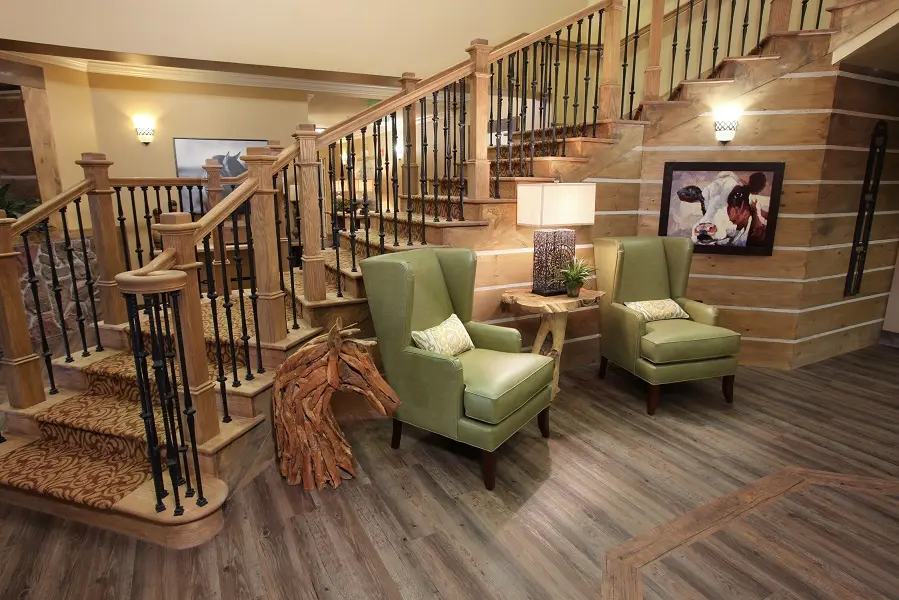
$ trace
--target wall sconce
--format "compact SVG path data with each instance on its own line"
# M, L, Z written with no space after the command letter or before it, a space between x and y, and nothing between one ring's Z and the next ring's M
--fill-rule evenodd
M155 133L155 122L152 117L145 115L137 115L133 118L133 122L138 139L143 145L149 145L153 140Z
M732 105L725 105L717 108L713 111L715 134L716 140L722 144L726 144L733 140L739 125L739 119L742 111L737 107Z

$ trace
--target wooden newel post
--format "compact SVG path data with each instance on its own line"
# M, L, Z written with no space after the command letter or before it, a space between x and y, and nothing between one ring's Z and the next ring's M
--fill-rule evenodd
M324 258L321 253L322 228L321 226L322 218L319 213L318 194L318 183L319 165L316 159L316 133L314 124L298 125L296 132L293 136L299 144L299 181L300 197L298 201L302 226L303 256L304 295L307 300L319 301L326 299L326 272Z
M793 0L771 0L770 11L769 9L768 34L790 31L790 24Z
M82 159L75 162L83 168L85 179L92 179L95 183L94 189L88 193L92 229L98 263L98 271L96 283L104 322L108 325L116 325L128 322L126 306L115 281L115 276L125 271L124 250L119 236L116 210L113 197L114 191L110 186L108 170L112 164L103 153L82 153Z
M622 15L624 6L623 0L611 0L610 4L605 11L605 19L603 23L602 37L603 43L601 63L600 94L600 103L599 120L606 122L620 119L620 106L622 89L621 72L620 39L622 39L623 29Z
M182 270L187 274L186 284L180 298L180 317L187 375L194 407L196 411L197 444L203 444L219 433L219 421L215 385L209 375L198 278L195 271L201 266L195 257L197 223L193 223L188 213L179 212L175 213L163 213L160 217L160 224L152 226L162 234L163 248L173 248L176 252L176 262L172 269Z
M213 159L207 159L202 167L207 174L206 189L210 209L215 207L221 201L222 193L221 173L222 165ZM217 227L213 235L214 246L212 250L213 254L213 274L216 292L220 297L229 293L228 283L221 274L220 248L228 248ZM226 250L225 267L229 263Z
M0 360L0 370L2 370L10 404L14 408L25 408L38 404L46 399L44 391L39 357L34 353L19 283L18 260L19 253L14 251L11 227L17 219L6 218L6 212L0 209L0 344L3 350L3 356Z
M398 140L403 146L403 163L400 181L402 194L406 196L420 194L418 151L419 144L417 132L418 116L418 102L411 102L410 123L405 123L405 106L398 111L398 121L408 128L408 135L411 142L411 148L405 148L405 141L406 131L403 132L403 138ZM405 71L399 81L404 94L415 90L420 79L415 77L415 73ZM406 189L407 176L412 181L410 189ZM406 171L411 171L408 175Z
M647 65L644 71L644 99L649 100L656 100L660 98L661 64L661 51L665 0L653 0L649 36L649 49Z
M287 324L285 308L285 294L281 287L279 271L277 240L275 229L275 190L272 186L272 165L276 160L267 147L250 147L241 159L248 165L248 178L258 180L260 186L250 199L251 211L251 226L253 232L257 282L259 335L261 343L271 343L285 339L287 333Z
M468 167L466 175L469 181L468 198L487 199L490 195L490 161L488 156L489 136L488 128L490 103L489 86L490 79L488 57L493 48L483 39L474 39L467 50L474 66L474 72L470 79L470 88L471 98L469 114Z

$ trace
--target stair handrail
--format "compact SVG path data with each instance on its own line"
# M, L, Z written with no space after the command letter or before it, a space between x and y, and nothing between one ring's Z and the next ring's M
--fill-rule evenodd
M11 229L12 235L18 236L40 223L65 206L90 191L94 190L96 185L93 179L84 179L58 194L47 201L43 202L27 213L17 218Z
M195 227L196 231L194 236L196 244L200 244L206 236L211 233L261 187L261 182L255 178L247 178L226 197L213 207L203 216L190 226Z
M508 44L495 47L488 56L488 62L494 62L510 54L515 53L524 48L529 47L536 42L542 41L548 36L563 28L600 10L608 7L612 5L612 0L603 0L571 14L548 26Z
M188 186L193 186L204 185L205 181L202 177L110 177L110 185L115 186L127 187L132 186L136 187L145 186L175 186L179 185Z

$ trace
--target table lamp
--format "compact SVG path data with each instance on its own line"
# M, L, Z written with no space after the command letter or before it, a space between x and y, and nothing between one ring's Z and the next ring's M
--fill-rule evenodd
M564 294L566 290L558 271L568 265L575 255L576 233L574 229L558 228L564 226L594 225L596 188L594 183L551 183L547 184L519 184L517 188L517 224L539 227L534 234L533 293L546 296Z

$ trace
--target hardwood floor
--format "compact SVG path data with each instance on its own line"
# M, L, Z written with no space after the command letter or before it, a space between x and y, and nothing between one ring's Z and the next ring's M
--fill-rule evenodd
M360 464L360 477L336 489L311 493L283 484L274 465L227 502L225 529L214 541L190 551L170 551L110 533L7 506L0 506L0 599L158 599L531 598L599 598L604 554L634 537L789 466L876 477L899 476L899 350L880 345L791 372L740 368L733 406L723 401L720 379L665 387L656 416L646 416L644 385L619 369L611 367L605 380L597 379L596 366L562 375L561 391L551 410L552 439L543 440L535 420L498 451L498 475L493 493L482 487L480 453L406 426L399 451L390 449L392 421L347 414L341 419ZM722 547L728 552L714 563L735 585L715 588L682 575L685 559L678 553L659 561L646 577L654 597L702 598L704 589L720 590L721 598L761 598L774 589L778 598L810 598L804 582L769 564L760 585L728 568L743 559L731 531L684 550L708 558ZM885 597L898 597L894 534L899 524L893 513L840 497L822 498L820 494L808 500L817 507L831 500L858 514L863 530L878 522L884 537L853 537L852 556L863 556L866 570L845 552L824 553L825 567L841 584L818 597L853 597L837 594L862 588L855 577ZM787 510L812 510L793 497L795 507L775 505L742 535L770 535L801 544L810 518L787 518ZM675 573L680 590L658 592L656 582Z

